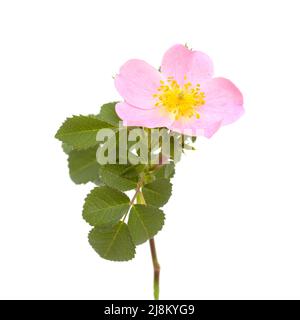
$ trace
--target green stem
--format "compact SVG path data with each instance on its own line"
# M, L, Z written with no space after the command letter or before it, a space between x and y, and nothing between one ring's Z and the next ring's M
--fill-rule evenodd
M156 249L155 242L154 238L153 238L149 240L151 254L154 271L154 287L153 285L154 291L154 298L155 300L159 300L159 289L160 269L160 265L158 261ZM146 204L142 191L140 191L137 196L137 203L142 204Z
M157 256L154 238L153 238L149 240L151 253L154 271L154 298L155 300L159 300L159 286L160 270L160 266L158 261Z
M131 208L135 202L136 199L138 204L139 203L137 197L138 197L140 192L141 192L141 188L143 184L143 177L138 183L136 188L135 193L133 197L130 202L130 207L129 209L123 217L122 220L122 222L124 222L131 209Z

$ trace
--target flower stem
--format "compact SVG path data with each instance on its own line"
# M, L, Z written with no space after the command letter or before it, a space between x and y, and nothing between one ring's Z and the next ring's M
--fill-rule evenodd
M160 266L158 261L157 256L154 238L153 238L149 240L151 253L154 271L154 298L155 300L159 300L159 286L160 270Z
M154 291L154 298L155 300L159 300L159 289L160 269L160 265L158 261L156 249L155 242L154 238L153 238L149 240L151 254L154 271L154 287L153 285ZM139 191L138 195L137 196L137 203L142 204L146 204L142 191Z

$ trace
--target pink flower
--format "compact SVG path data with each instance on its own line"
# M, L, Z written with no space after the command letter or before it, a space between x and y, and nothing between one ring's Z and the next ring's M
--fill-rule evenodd
M116 105L116 111L126 126L139 126L151 128L166 127L170 130L191 135L203 135L209 138L223 125L229 124L237 120L243 113L243 96L237 87L230 81L224 78L213 78L213 65L211 59L205 54L199 51L192 51L182 45L175 45L166 52L163 58L160 72L142 60L130 60L123 65L115 79L115 86L124 100Z

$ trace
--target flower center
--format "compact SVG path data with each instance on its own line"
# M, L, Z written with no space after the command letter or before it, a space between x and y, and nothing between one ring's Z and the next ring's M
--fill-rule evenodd
M174 118L177 120L181 118L190 118L195 117L199 119L200 117L199 111L199 107L205 104L205 93L200 91L200 84L196 84L194 87L191 82L185 82L181 87L173 77L169 77L167 81L168 82L160 81L161 85L158 89L158 93L152 95L157 101L154 106L165 109L169 113L173 114ZM186 80L186 76L184 79Z

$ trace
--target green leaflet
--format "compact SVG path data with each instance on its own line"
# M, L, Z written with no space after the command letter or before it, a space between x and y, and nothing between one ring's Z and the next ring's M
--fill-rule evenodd
M73 147L66 144L67 143L62 143L62 148L65 154L69 155L70 153L73 149Z
M171 195L172 191L172 185L170 181L166 179L158 179L160 180L155 180L154 182L147 184L143 187L143 194L147 205L151 205L157 207L161 207L165 205L168 201Z
M154 171L154 175L156 178L157 179L169 179L173 178L173 177L175 173L175 166L174 162L171 162L171 163L160 166L159 168Z
M164 215L163 211L155 207L136 204L131 209L129 218L128 222L128 226L133 242L137 245L141 244L148 240L152 238L162 229L164 222Z
M65 143L70 147L77 149L86 149L94 146L97 144L96 137L99 130L105 128L109 128L112 126L94 117L88 116L74 116L71 118L69 118L65 121L57 132L55 136L57 139Z
M96 156L97 147L84 150L74 150L69 153L68 164L69 162L69 170L70 176L74 183L78 184L82 184L84 183L97 181L99 177L99 164L97 163Z
M97 117L101 120L115 127L118 127L120 122L122 121L117 114L115 110L115 107L117 102L113 102L105 104L101 107L100 113Z
M138 178L138 173L134 170L134 166L129 165L109 164L100 167L100 173L102 181L107 185L113 188L117 189L121 191L126 191L130 190L135 189L137 184Z
M89 243L98 254L103 258L108 260L117 261L127 261L132 259L135 255L135 247L131 238L128 227L124 222L120 222L114 226L103 228L96 228L92 229L89 235Z
M109 224L114 224L118 222L128 211L130 206L130 201L128 197L123 193L115 189L105 186L97 187L92 190L90 194L86 197L83 209L83 217L90 225L95 226L101 226Z

